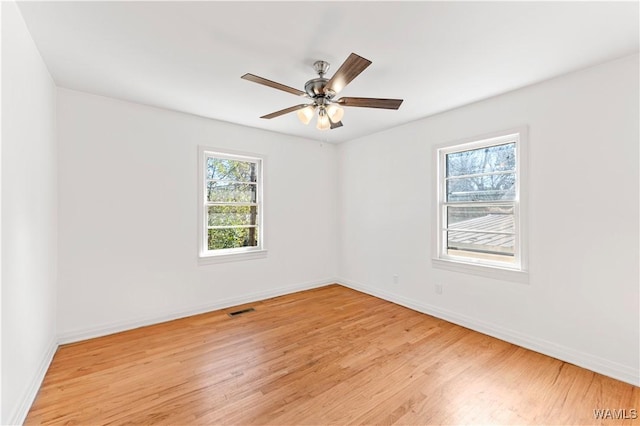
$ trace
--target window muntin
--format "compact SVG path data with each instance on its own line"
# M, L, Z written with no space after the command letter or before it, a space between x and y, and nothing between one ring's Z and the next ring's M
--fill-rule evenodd
M451 261L522 270L522 256L519 214L519 148L520 134L514 133L493 138L466 143L439 149L438 153L439 165L438 258Z
M203 176L202 185L203 191L202 239L201 256L240 253L262 249L262 187L261 176L262 159L253 157L205 150L203 154Z

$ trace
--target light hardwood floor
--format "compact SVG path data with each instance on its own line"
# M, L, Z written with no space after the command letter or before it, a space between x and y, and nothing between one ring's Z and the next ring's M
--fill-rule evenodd
M27 420L26 424L165 424L180 425L203 424L415 424L640 424L640 420L617 419L594 420L594 409L624 409L626 417L633 417L632 409L640 410L640 388L589 371L452 324L337 285L333 285L250 304L256 311L232 318L226 313L237 309L222 310L59 347Z

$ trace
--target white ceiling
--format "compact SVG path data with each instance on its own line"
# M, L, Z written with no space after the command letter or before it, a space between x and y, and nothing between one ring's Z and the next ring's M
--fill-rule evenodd
M338 142L353 139L595 64L639 51L639 2L207 2L22 2L18 3L30 31L52 75L59 86L326 142ZM302 103L300 97L240 79L243 74L252 73L303 90L304 82L317 76L310 65L319 58L331 63L330 77L352 51L374 62L339 95L405 99L399 111L345 107L344 128L324 131L299 123L295 113L268 120L258 118L265 114Z

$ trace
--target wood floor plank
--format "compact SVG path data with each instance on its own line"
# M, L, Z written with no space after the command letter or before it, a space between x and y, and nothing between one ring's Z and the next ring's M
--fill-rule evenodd
M370 296L336 285L310 290L59 347L25 424L137 425L142 424L216 424L227 425L300 424L568 424L639 425L640 419L629 418L640 409L640 389L604 376ZM624 418L594 419L594 409L624 410ZM227 313L251 306L255 311L231 318Z

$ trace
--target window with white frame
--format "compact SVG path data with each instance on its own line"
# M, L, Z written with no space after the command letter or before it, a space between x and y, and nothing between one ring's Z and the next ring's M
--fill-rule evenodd
M262 158L201 148L200 157L200 201L200 257L251 253L263 250L262 207Z
M438 227L437 256L439 260L524 271L523 231L520 208L522 186L521 159L523 132L508 132L497 136L455 144L437 149L438 167L438 208L437 219Z

